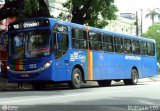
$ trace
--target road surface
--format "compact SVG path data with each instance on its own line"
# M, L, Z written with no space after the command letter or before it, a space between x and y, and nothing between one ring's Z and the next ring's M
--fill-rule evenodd
M47 111L51 110L56 111L109 111L126 111L130 110L133 111L139 110L144 111L148 110L149 111L160 111L160 81L141 81L137 84L139 85L130 86L126 86L122 84L124 83L113 83L112 86L108 87L98 87L98 85L93 85L74 90L66 88L56 88L47 89L43 91L36 91L29 89L17 91L18 90L8 91L4 91L0 92L0 111L2 110L3 111L7 109L9 110L28 111Z

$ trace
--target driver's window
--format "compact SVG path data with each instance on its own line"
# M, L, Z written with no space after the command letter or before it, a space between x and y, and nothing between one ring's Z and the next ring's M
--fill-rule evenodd
M69 43L68 36L68 28L67 27L63 25L57 24L54 28L53 32L54 36L54 51L55 49L54 53L55 51L54 55L55 53L55 58L57 59L63 56L66 52L68 48Z

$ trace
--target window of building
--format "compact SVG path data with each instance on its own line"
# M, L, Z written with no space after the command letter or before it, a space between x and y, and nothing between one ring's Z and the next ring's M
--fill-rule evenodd
M123 27L122 30L123 32Z

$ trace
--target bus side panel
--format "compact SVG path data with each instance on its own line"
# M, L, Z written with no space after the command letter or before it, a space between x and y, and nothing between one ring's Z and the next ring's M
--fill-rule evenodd
M140 56L136 56L131 54L126 55L124 56L124 60L123 65L124 63L124 69L126 74L126 78L123 79L130 79L131 77L131 72L133 67L136 67L139 73L140 78L142 75L141 61L141 57Z
M122 54L106 54L106 62L107 60L106 69L107 69L106 73L108 74L107 78L110 79L120 79L125 78L125 74L123 68L124 55Z
M68 66L66 65L69 64L65 62L68 60L67 56L65 56L55 61L55 74L54 72L55 81L66 81L67 75L66 77L67 71Z
M67 62L68 66L66 66L67 68L66 79L67 81L71 80L72 72L74 68L76 65L80 65L81 66L84 73L84 79L87 80L88 80L88 58L87 57L88 55L86 50L83 50L79 51L81 50L77 51L79 50L74 50L70 49L70 51L69 51L67 56L69 57L67 58L68 64Z
M155 76L157 73L157 64L156 66L157 63L155 57L147 57L149 56L145 57L146 56L142 57L142 63L141 61L142 66L141 64L142 68L142 77L146 77Z
M103 79L101 76L101 74L105 74L105 72L103 72L103 64L107 61L103 60L104 56L103 58L103 53L94 51L92 51L92 56L93 60L92 64L89 65L92 65L93 69L93 80L98 80Z

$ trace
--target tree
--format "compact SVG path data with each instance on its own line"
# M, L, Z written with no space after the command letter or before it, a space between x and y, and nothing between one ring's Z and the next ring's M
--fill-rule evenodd
M47 5L45 2L45 0L25 0L24 9L24 16L27 17L31 18L38 17L50 17L50 13Z
M154 39L156 41L156 45L157 51L158 60L160 63L160 23L157 23L155 24L150 27L149 28L143 35L143 36L147 38Z
M24 18L25 16L25 18L40 17L49 17L50 15L50 14L47 4L46 5L45 0L5 0L5 4L0 10L0 21L9 17L20 17Z
M146 18L150 17L150 18L152 21L152 25L153 25L155 21L155 17L159 17L158 18L160 17L159 8L155 8L157 9L149 10L149 12L150 13L146 14Z
M9 0L5 0L5 4L4 5L0 10L0 21L9 17L13 17L20 14L21 12L22 14L22 9L24 6L24 0L15 0L11 1Z
M86 24L94 27L98 27L101 28L107 25L107 21L105 20L111 20L116 19L116 14L115 14L118 10L116 6L112 3L114 3L114 0L67 0L67 2L63 4L63 7L67 8L69 13L64 13L63 11L60 15L60 18L69 19L70 17L71 21L71 22L81 24Z

